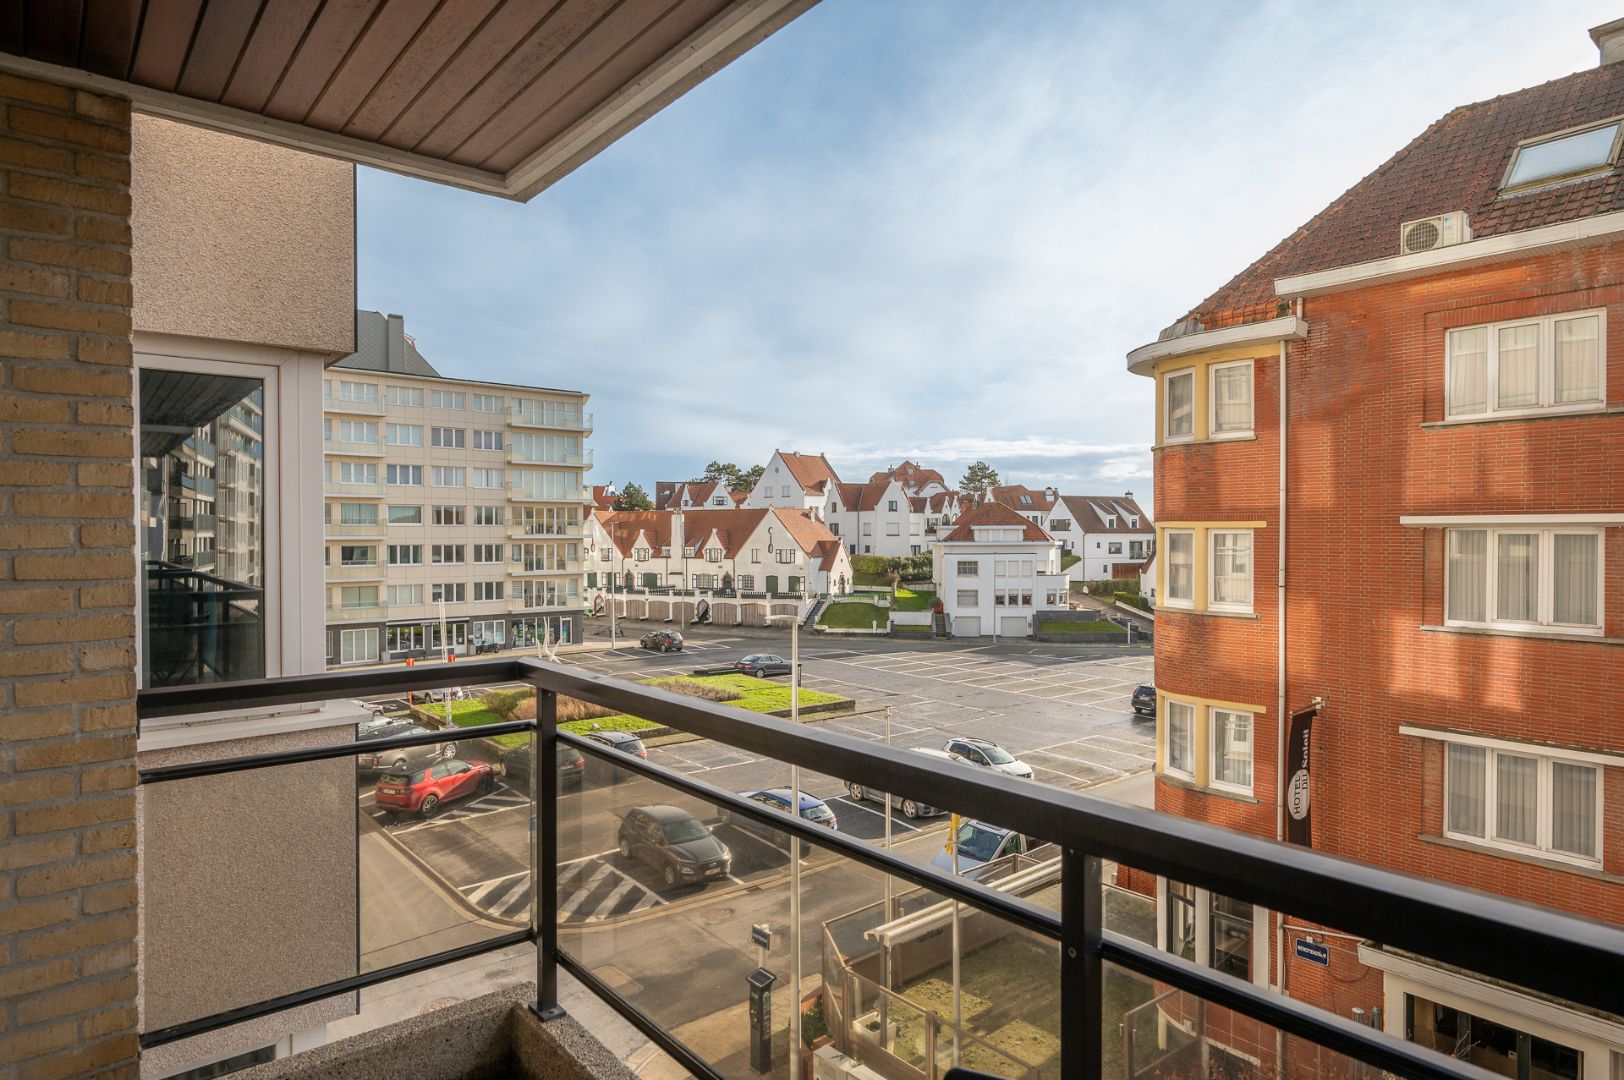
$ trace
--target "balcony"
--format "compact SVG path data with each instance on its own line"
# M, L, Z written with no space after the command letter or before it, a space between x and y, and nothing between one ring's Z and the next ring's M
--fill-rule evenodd
M387 526L381 523L359 524L333 523L329 522L324 524L324 532L327 537L333 539L384 539L387 534Z
M1128 867L1288 915L1293 926L1325 927L1365 949L1468 972L1580 1010L1617 1010L1617 972L1624 969L1623 928L1029 781L996 776L865 740L533 659L458 662L456 677L465 686L526 682L537 692L536 720L515 720L461 732L459 758L480 760L476 737L529 739L504 754L508 795L527 794L535 818L534 844L520 816L514 858L527 860L499 891L532 894L534 906L444 948L260 1000L225 979L214 997L140 1036L147 1049L482 954L533 942L537 975L530 1010L511 1014L500 1001L487 1006L521 1025L558 1024L561 974L571 976L697 1077L738 1076L758 1053L773 1075L789 1075L783 1037L751 1041L746 1001L764 996L799 1031L805 1005L828 1037L819 1057L866 1064L882 1075L937 1080L955 1062L1003 1077L1206 1076L1206 1052L1231 1061L1223 1041L1244 1037L1252 1055L1292 1054L1289 1075L1470 1078L1490 1075L1445 1054L1284 996L1252 981L1156 948L1155 920L1124 918L1107 866ZM720 786L557 729L563 697L688 733L720 750L805 768L880 792L929 792L931 802L1034 838L1025 855L990 860L965 877L859 838L776 812ZM425 667L144 691L137 706L143 722L219 709L423 691L445 683L446 671ZM631 809L671 805L697 818L700 836L723 842L681 868L695 879L677 904L641 904L638 880L593 860ZM444 743L442 732L146 768L139 776L150 806L168 784ZM744 874L749 890L727 892L729 929L770 921L779 938L760 954L742 931L736 944L705 942L702 973L677 969L713 857L719 876ZM322 1076L338 1057L396 1064L406 1035L392 1028L288 1062L302 1076ZM921 998L921 985L943 983L950 926L962 921L964 1017L956 1024L939 998ZM785 903L793 893L822 920L783 943ZM142 839L147 851L192 843L187 835L156 835L150 823ZM167 999L157 972L147 973L147 1017ZM591 769L525 768L533 748L538 761L589 761ZM687 976L705 979L706 996L669 992ZM1278 1058L1224 1075L1274 1076ZM783 841L751 847L754 829ZM279 927L242 929L276 942ZM148 921L174 919L148 902Z
M530 567L522 563L508 563L509 574L520 577L529 577L558 574L580 574L584 572L583 562L579 559L571 560L562 559L550 561L538 561Z
M368 563L331 564L325 567L324 577L327 582L382 581L386 575L388 567L382 562Z
M510 522L507 527L507 536L511 540L580 539L583 535L583 527L580 523L572 526L544 526L540 524L527 524L516 522Z
M585 449L578 453L567 453L541 458L529 456L521 452L519 448L510 442L506 450L506 459L509 464L525 466L551 466L577 468L591 468L593 463L593 449Z
M385 617L386 609L381 603L373 605L327 605L325 609L326 621L330 623L341 622L380 621Z
M587 497L584 488L568 489L557 495L538 495L530 493L509 482L507 489L507 496L510 501L526 503L584 503Z
M358 499L384 499L388 493L384 482L344 482L329 480L324 482L324 492L325 496Z
M529 408L516 404L509 404L509 422L511 426L588 433L593 431L593 413L562 413L552 410Z
M323 403L324 411L328 413L371 416L386 416L387 408L385 401L375 399L366 400L324 396Z
M385 446L380 442L368 442L327 438L323 438L324 453L329 455L358 457L382 458L385 454Z
M506 610L510 613L541 612L556 612L567 609L578 609L580 605L579 598L573 599L561 596L554 603L528 603L521 594L510 586L509 594L506 601Z

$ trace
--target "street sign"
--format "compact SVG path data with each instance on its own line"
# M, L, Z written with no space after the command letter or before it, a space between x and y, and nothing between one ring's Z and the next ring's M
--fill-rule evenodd
M1327 946L1305 938L1296 938L1294 950L1297 957L1315 964L1328 967L1330 958L1329 950Z
M752 925L751 933L752 943L760 948L772 949L772 932L769 926L762 924Z

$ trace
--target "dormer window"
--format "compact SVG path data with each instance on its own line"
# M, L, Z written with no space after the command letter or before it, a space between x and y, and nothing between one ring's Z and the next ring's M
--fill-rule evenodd
M1616 119L1604 124L1521 143L1514 153L1502 187L1502 192L1581 177L1608 170L1617 158L1623 121Z

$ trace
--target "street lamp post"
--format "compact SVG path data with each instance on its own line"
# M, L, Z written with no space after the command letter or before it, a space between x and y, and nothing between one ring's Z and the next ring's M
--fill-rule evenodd
M802 930L800 872L800 840L792 835L790 847L790 882L791 968L792 999L790 1013L790 1061L797 1072L800 1059L801 1035L800 993L802 980ZM799 656L799 630L800 620L798 615L768 615L768 621L789 620L792 635L791 678L791 724L799 724L799 687L801 676ZM801 791L799 765L791 764L791 813L800 820Z

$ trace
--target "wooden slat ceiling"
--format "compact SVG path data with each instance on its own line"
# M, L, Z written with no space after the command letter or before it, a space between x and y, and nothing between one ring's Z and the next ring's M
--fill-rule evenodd
M11 0L0 12L0 68L67 77L91 88L128 94L139 109L510 197L529 198L806 9L817 0ZM84 75L56 72L38 65L52 65Z

